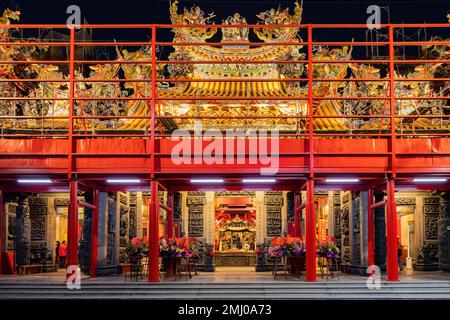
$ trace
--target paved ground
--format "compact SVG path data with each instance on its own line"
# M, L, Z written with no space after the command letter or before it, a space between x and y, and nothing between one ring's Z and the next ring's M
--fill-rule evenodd
M253 267L217 267L215 272L201 272L192 278L187 280L184 276L175 281L181 283L267 283L305 282L305 274L299 278L290 276L286 279L282 276L277 276L277 280L274 280L271 272L255 272ZM29 282L52 283L64 283L65 279L65 275L64 271L50 273L14 276L12 275L6 275L0 276L0 289L2 283L21 282L25 283ZM448 282L450 285L450 273L436 272L424 272L414 271L412 275L407 275L406 272L400 272L400 282L414 282L418 281L443 282ZM331 279L321 278L319 273L317 277L317 282L332 282L336 283L345 282L365 282L367 277L340 273L339 278ZM82 282L86 282L119 283L124 282L124 275L115 275L104 277L100 277L92 279L87 276L83 275ZM174 282L174 278L170 277L162 280L161 282ZM382 274L382 281L386 281L387 274ZM139 282L145 282L145 278L137 280ZM128 278L127 282L132 282Z
M300 279L291 276L286 279L281 276L274 281L271 272L255 272L253 268L219 268L213 273L202 272L191 279L181 278L176 281L171 277L158 283L149 283L144 279L125 281L123 274L92 279L83 275L80 290L70 290L65 283L65 275L64 271L54 273L20 276L0 276L0 300L57 300L74 299L97 300L109 299L126 300L134 299L157 300L287 300L314 299L320 300L339 299L364 300L385 299L402 299L409 300L426 299L431 300L450 299L450 274L439 272L415 272L411 275L401 273L399 282L387 282L384 274L382 277L380 287L375 290L368 287L366 281L366 277L345 274L341 274L338 279L331 279L321 278L319 274L316 283L306 282L303 275Z

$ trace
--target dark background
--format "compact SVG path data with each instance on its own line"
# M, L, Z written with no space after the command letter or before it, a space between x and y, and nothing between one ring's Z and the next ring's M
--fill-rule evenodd
M66 8L70 5L75 4L81 6L83 17L91 24L104 23L169 23L168 8L168 0L18 0L0 0L0 8L20 9L23 13L21 21L25 23L65 23L67 17ZM327 0L303 0L304 11L303 18L303 23L365 23L367 18L366 9L369 5L389 6L391 22L396 23L406 22L411 23L427 22L432 23L440 23L448 21L446 17L450 9L450 0L396 0L388 1L362 0L358 1L354 0L333 1ZM246 16L249 23L256 22L255 14L280 5L293 7L294 0L271 1L263 0L198 0L194 1L180 0L180 7L198 5L206 12L214 11L217 16L217 22L237 11ZM387 15L384 11L382 23L387 23Z

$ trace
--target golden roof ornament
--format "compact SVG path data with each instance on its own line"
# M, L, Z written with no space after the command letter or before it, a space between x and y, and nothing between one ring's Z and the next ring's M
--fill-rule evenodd
M248 41L249 32L249 28L244 28L238 27L240 28L222 28L222 33L223 35L222 40L225 41ZM244 16L243 18L239 13L235 13L234 15L229 17L225 20L223 20L223 24L226 25L247 25L247 22Z
M194 6L190 9L184 8L183 13L179 14L178 11L178 0L174 0L170 2L170 6L169 11L171 20L173 24L184 25L207 25L211 23L211 19L215 17L214 13L210 13L206 15L198 6ZM176 33L176 38L179 37L181 41L185 40L204 41L214 36L217 32L217 28L207 28L203 27L195 28L184 28L175 28L172 30Z
M277 10L271 9L256 15L260 20L258 24L271 25L285 25L300 24L301 20L302 10L302 4L299 4L296 0L295 5L294 14L291 16L289 8L285 8L283 11L280 6ZM295 38L297 28L267 28L262 27L254 30L259 39L264 41L281 40L289 40Z

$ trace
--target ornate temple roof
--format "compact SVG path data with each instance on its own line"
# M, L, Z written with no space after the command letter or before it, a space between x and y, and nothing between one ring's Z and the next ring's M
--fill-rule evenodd
M308 82L287 80L305 78L307 73L306 52L297 27L302 17L302 5L295 1L294 10L278 8L256 14L258 28L246 27L248 20L237 13L221 21L222 28L213 23L214 13L206 14L197 6L180 10L178 0L170 1L170 14L174 34L172 50L167 60L158 64L157 77L162 80L157 83L156 109L165 130L169 132L177 128L193 129L195 119L208 118L203 123L203 129L276 129L297 133L308 129ZM365 119L370 115L388 116L389 112L385 99L389 88L387 81L381 83L381 69L372 64L348 63L352 58L352 48L347 46L334 46L330 48L319 45L314 47L313 60L326 62L313 65L314 82L312 91L314 95L314 129L324 131L387 130L390 120L381 118ZM17 112L29 117L21 120L3 120L2 129L34 129L57 130L68 128L68 118L33 120L33 116L68 117L68 77L58 66L49 64L31 64L26 68L18 68L11 64L0 65L0 76L10 79L19 78L51 79L63 81L58 83L39 82L35 85L21 82L0 82L0 91L4 97L20 96L26 99L17 106L13 101L0 101L1 114L15 116ZM77 82L76 96L94 100L75 101L76 115L112 116L116 119L91 119L75 121L75 128L81 130L148 130L148 119L122 118L120 116L140 117L149 116L148 101L139 101L139 97L151 98L153 93L147 81L125 83ZM152 69L149 64L139 66L129 62L152 60L151 48L147 46L133 52L117 49L116 63L91 66L88 74L75 73L78 80L111 79L132 79L151 79ZM397 99L395 103L398 115L442 115L447 102L443 100ZM415 97L439 95L450 88L447 80L438 93L429 81L413 82L396 82L395 97ZM45 49L2 46L0 41L0 60L38 60ZM403 130L428 129L449 129L449 120L425 118L413 119L404 118L399 124ZM442 64L423 63L407 74L394 73L396 79L421 78L426 79L433 78ZM449 46L434 46L435 56L444 60L450 56ZM8 10L1 19L6 25L19 18L20 13ZM0 29L2 40L10 37L9 29ZM376 81L343 81L352 78L371 79ZM339 99L343 97L355 97L361 100ZM249 41L252 32L258 41ZM345 79L341 81L317 81L315 80ZM95 101L95 98L106 98L111 100ZM276 45L285 41L292 45ZM339 60L343 63L325 63ZM360 119L348 117L361 115ZM448 72L448 67L439 71ZM323 97L338 97L328 100ZM52 101L44 98L61 99Z

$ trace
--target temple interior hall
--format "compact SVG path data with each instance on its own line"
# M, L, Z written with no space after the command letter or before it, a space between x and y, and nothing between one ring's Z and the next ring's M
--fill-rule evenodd
M168 230L170 213L160 207L159 214L159 239L169 236L196 238L199 242L197 267L199 271L213 272L218 268L244 267L253 272L271 271L273 260L266 252L257 249L267 244L275 237L299 237L305 240L305 209L297 204L296 197L300 200L306 194L283 191L191 191L173 193L173 216L172 231ZM5 193L4 198L4 247L3 272L26 274L53 272L59 270L56 249L56 242L67 242L67 221L69 193ZM375 264L386 271L386 224L384 206L369 210L370 205L383 200L385 194L381 192L372 193L372 202L368 198L368 192L342 191L316 191L314 198L316 210L316 236L318 242L333 242L341 252L339 266L342 273L366 275L369 264L369 247L373 245ZM449 231L448 204L448 193L435 191L398 191L395 196L399 247L401 251L401 264L405 270L439 272L448 270L448 253L445 241ZM128 262L125 249L133 238L146 238L147 233L150 192L99 192L98 254L97 275L120 274ZM88 274L91 254L92 209L80 207L78 213L78 235L80 267L84 274ZM168 203L168 192L159 192L158 197L161 203ZM89 193L79 193L78 201L91 201ZM372 232L374 244L368 243ZM373 215L372 222L368 221L370 213ZM212 259L207 252L214 252Z

